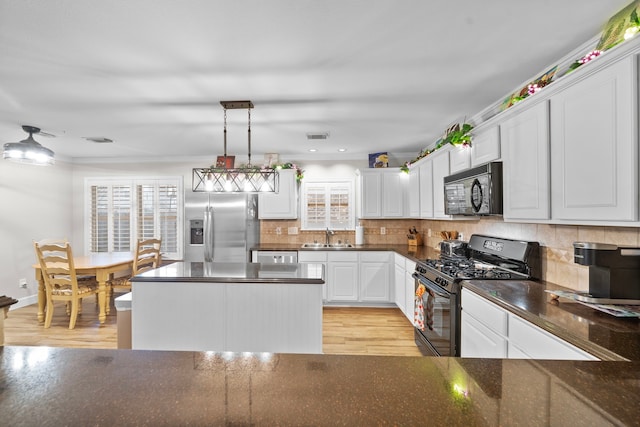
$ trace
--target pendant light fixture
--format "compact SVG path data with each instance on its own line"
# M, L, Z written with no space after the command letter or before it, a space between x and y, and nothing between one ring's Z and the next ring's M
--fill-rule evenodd
M192 191L197 192L224 193L245 193L278 192L278 173L274 168L254 166L251 163L251 110L254 106L252 102L248 101L220 101L224 109L224 167L213 166L208 168L194 168L192 175ZM238 168L227 168L227 111L231 109L246 109L248 113L248 162L245 166Z
M33 139L33 134L39 133L40 129L36 127L23 125L22 128L25 132L29 133L29 137L26 139L16 143L5 143L4 145L3 158L12 161L22 163L38 165L51 165L55 163L54 152L51 150L43 146Z

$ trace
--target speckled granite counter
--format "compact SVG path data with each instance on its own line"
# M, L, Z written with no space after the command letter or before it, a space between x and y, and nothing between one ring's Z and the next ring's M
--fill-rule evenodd
M163 426L186 425L442 425L448 426L543 425L638 425L640 421L640 362L578 362L399 357L264 354L68 349L41 347L0 347L0 415L4 426L146 425Z
M640 361L640 320L636 318L618 318L573 301L565 299L553 300L545 290L569 290L553 284L528 281L472 280L463 282L463 286L483 296L493 302L603 360L629 360Z
M438 257L440 253L432 248L424 246L415 247L410 249L408 245L379 244L375 245L371 244L360 245L356 245L351 248L341 248L337 249L327 248L302 248L301 245L287 244L259 244L251 248L251 250L264 251L336 251L392 251L411 259L415 261Z

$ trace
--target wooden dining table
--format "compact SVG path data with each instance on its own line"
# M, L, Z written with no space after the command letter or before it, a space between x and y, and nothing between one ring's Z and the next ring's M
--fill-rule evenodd
M106 283L114 273L131 271L135 255L135 252L115 252L111 253L97 253L85 256L73 256L75 271L78 276L94 276L98 283L99 323L104 323L109 312L109 305L106 296ZM35 276L38 283L38 308L37 317L39 322L43 322L44 318L46 303L46 299L45 286L40 266L39 264L34 264Z

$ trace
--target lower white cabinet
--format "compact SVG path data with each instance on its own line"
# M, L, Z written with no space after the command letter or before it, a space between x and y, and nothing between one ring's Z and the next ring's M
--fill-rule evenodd
M359 300L365 302L392 302L390 286L391 271L390 252L370 252L366 251L360 253L360 266L359 275L360 281Z
M572 345L544 330L517 316L509 313L509 358L516 358L524 354L527 358L540 359L581 360L598 360L596 357ZM515 353L511 354L514 347Z
M400 310L406 315L406 308L405 285L405 258L398 254L394 254L394 301Z
M395 303L401 310L412 324L414 320L414 309L415 279L411 276L415 270L415 262L405 257L398 254L394 254L395 266L395 272L394 276L395 280Z
M414 320L415 280L412 276L415 270L416 263L408 259L405 259L405 305L406 309L405 314L407 317L413 326Z
M328 281L327 285L328 295L327 301L355 302L358 301L358 285L359 279L358 252L352 251L347 251L343 252L328 252Z
M462 342L461 347L461 357L494 358L507 358L507 339L492 330L476 319L465 311L462 312L461 331Z
M598 360L596 357L549 333L516 315L504 309L463 287L461 295L462 307L461 330L461 357L479 357L551 359L574 360Z

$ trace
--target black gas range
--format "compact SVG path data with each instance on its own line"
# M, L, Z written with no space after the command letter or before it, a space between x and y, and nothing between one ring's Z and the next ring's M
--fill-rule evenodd
M422 285L423 291L421 303L421 307L416 307L415 340L422 353L426 355L447 356L460 356L460 283L465 280L514 280L539 279L541 274L540 249L538 242L521 241L482 235L472 235L467 244L463 256L443 256L437 259L429 259L417 262L414 274L416 292Z

